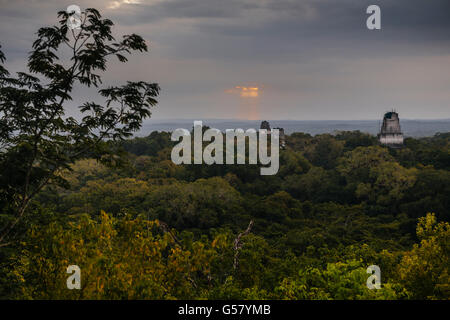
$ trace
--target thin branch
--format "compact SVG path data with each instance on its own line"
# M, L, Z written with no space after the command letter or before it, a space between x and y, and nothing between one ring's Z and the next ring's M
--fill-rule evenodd
M236 270L239 264L239 254L241 247L242 249L243 243L241 242L241 238L246 235L248 235L251 231L254 222L255 221L251 220L246 230L238 235L234 242L234 246L233 248L235 251L234 261L233 265L233 269Z

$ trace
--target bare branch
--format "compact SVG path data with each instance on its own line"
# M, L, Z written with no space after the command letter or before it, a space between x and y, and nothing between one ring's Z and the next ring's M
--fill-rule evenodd
M238 235L234 242L234 246L233 248L235 252L233 267L235 271L236 270L239 264L239 254L241 247L242 249L243 243L241 242L241 238L244 236L249 234L253 225L254 222L255 221L251 220L246 230Z

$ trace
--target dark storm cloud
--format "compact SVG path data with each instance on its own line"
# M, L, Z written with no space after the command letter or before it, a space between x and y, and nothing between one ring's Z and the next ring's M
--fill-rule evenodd
M365 17L360 14L371 4L377 4L382 8L385 27L407 28L411 32L423 33L439 29L442 34L450 29L450 1L444 0L350 0L331 1L327 0L200 0L167 0L161 1L121 6L118 14L129 22L138 23L145 23L160 19L179 18L192 18L198 19L199 25L204 25L201 19L222 18L243 18L239 22L237 27L246 25L247 22L259 21L262 26L268 26L289 21L299 26L313 27L319 33L326 29L330 34L359 29ZM222 26L222 32L229 30L234 34L236 26L232 25ZM242 32L266 31L266 28L252 28L250 24L247 29ZM298 28L284 30L289 33L299 32Z
M391 44L396 47L413 43L420 46L438 40L446 48L450 39L450 0L383 0L379 1L367 0L343 0L339 1L309 0L181 0L146 1L129 4L119 0L120 6L113 10L108 9L114 1L96 1L94 6L98 5L102 11L120 24L136 27L142 25L163 24L167 21L177 20L161 33L155 33L151 27L143 28L142 32L173 49L169 54L179 57L199 57L204 58L212 55L217 57L235 59L239 53L242 59L266 59L279 54L288 59L289 51L294 59L300 55L314 55L326 49L341 51L341 46L363 53L371 53L376 46ZM25 31L26 25L36 27L44 25L52 19L56 11L65 9L68 4L60 1L8 1L2 0L0 13L2 33L1 41L13 40L11 42L30 37ZM365 26L365 10L369 4L378 4L382 9L382 33L369 33ZM81 7L93 6L92 1L78 1ZM8 30L14 21L18 31Z
M168 33L151 35L156 39L169 46L171 50L168 54L178 57L205 58L213 56L220 59L257 59L266 60L280 56L286 59L296 59L301 55L306 59L327 53L327 49L341 54L345 47L349 54L370 54L380 48L390 45L401 54L422 54L421 48L433 42L438 42L448 49L450 33L450 0L402 0L398 1L346 0L336 1L314 0L297 1L289 0L168 0L155 2L121 6L112 13L123 23L128 25L151 24L171 20L178 21ZM382 32L370 33L365 26L367 5L377 3L382 9ZM407 49L412 44L416 45L419 51Z
M97 1L75 0L66 2L53 0L0 0L0 40L12 70L24 65L37 28L56 23L56 12L76 3L82 8L95 7L115 22L117 34L136 32L150 41L150 54L136 56L124 67L113 63L105 79L114 81L142 79L161 82L163 90L160 107L154 116L167 117L234 117L228 111L235 100L222 94L226 89L247 82L253 82L264 85L260 108L264 117L312 119L355 118L377 118L388 108L395 106L408 117L450 117L450 94L447 89L450 81L450 0L444 0L164 0L101 0ZM366 27L366 7L374 3L381 7L382 31L369 31ZM77 96L91 95L78 91Z

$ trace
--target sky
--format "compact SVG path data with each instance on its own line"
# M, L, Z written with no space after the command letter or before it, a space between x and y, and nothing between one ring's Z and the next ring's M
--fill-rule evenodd
M128 63L122 64L112 60L104 77L104 86L139 80L159 83L162 89L158 105L153 110L152 119L190 119L345 120L381 119L385 111L396 109L402 118L415 119L450 119L450 0L444 0L217 0L108 0L88 1L0 0L0 43L7 58L6 68L12 71L25 71L27 56L39 27L57 24L56 13L72 4L85 8L94 7L115 23L114 32L117 36L133 33L141 35L149 45L149 52L131 56ZM75 88L72 102L67 108L67 115L76 114L76 106L88 100L98 101L98 96L93 89ZM367 30L367 6L375 4L381 8L381 30Z

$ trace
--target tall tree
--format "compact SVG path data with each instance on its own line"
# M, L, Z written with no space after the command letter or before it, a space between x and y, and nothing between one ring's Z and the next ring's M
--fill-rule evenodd
M120 62L128 61L125 55L135 51L148 51L147 46L143 38L135 34L127 35L117 42L112 34L112 21L102 18L97 9L87 9L78 17L74 16L75 12L58 12L59 23L55 26L41 28L37 33L37 38L28 59L29 73L19 72L14 78L2 65L5 61L5 55L0 51L0 207L2 214L0 237L0 245L5 242L18 222L22 219L30 202L46 185L53 184L64 185L64 180L59 173L63 169L68 169L73 162L79 159L89 157L106 161L114 159L116 153L113 142L127 137L140 128L143 120L151 115L150 108L157 104L156 98L160 89L157 83L137 82L128 82L124 85L104 88L97 91L105 100L105 104L101 105L93 102L85 102L78 107L82 115L81 120L65 116L65 106L72 98L71 94L75 85L99 87L102 82L101 73L107 69L107 59L115 56ZM70 23L75 18L79 18L79 26Z

